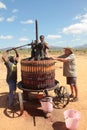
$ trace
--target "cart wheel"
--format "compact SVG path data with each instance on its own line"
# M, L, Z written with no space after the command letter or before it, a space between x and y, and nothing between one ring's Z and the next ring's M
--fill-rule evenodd
M54 91L56 95L53 99L54 104L54 108L59 108L57 109L64 108L69 102L69 93L68 93L66 88L63 86L59 86L61 87L56 88Z
M24 111L23 105L22 94L20 92L15 94L14 103L14 107L12 108L6 108L4 111L5 115L11 118L16 118L22 115L23 113L23 109Z

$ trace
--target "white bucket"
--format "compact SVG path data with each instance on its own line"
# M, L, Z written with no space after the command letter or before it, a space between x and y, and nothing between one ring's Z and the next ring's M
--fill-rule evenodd
M64 111L64 115L66 127L67 128L70 130L77 130L77 129L79 125L80 116L80 112L79 112L76 110L69 109L69 110Z
M51 113L53 110L52 97L45 97L40 100L40 101L42 108L43 111L47 113Z

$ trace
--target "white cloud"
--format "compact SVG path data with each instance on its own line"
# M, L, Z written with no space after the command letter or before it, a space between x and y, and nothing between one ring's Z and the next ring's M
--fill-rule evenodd
M14 16L7 18L7 22L13 22L14 21L16 17Z
M28 20L24 21L21 21L22 24L33 24L35 22L32 20Z
M87 23L87 14L86 14L82 16L81 22L83 23Z
M14 13L18 12L18 9L14 9L13 8L12 13Z
M77 39L70 40L73 42L80 41L80 38L75 38Z
M63 30L64 33L68 33L77 34L86 33L87 31L87 13L83 15L76 16L75 19L79 19L80 21L78 23L68 26L70 27L65 27Z
M30 40L28 38L24 37L22 38L20 38L19 41L22 42L28 42Z
M13 38L13 36L9 35L3 36L5 35L0 35L0 39L3 40L9 40Z
M1 23L4 19L4 17L0 17L0 21Z
M87 12L87 8L83 8L85 9L83 10Z
M87 30L87 24L81 23L76 23L78 24L70 25L70 26L63 29L63 32L66 33L80 34L86 32Z
M61 38L61 35L49 35L48 34L47 39L57 39Z
M82 18L82 15L78 15L73 19L78 20Z
M0 2L0 9L7 9L6 5L4 3Z

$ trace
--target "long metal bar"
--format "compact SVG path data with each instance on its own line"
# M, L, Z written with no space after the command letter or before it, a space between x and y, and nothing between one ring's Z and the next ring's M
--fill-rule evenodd
M38 21L36 19L35 23L36 27L35 31L36 29L36 44L38 44Z
M6 50L9 51L13 50L13 48L17 49L25 46L29 46L33 44L34 43L28 43L30 44L21 45L23 46L14 47L10 49Z
M35 20L35 26L36 30L35 28L36 32L36 43L37 45L38 43L38 22L39 21ZM17 49L25 46L31 46L29 45L35 44L35 43L31 42L31 43L20 46L16 47L13 48ZM12 48L10 49L6 50L8 51L12 51L14 49Z

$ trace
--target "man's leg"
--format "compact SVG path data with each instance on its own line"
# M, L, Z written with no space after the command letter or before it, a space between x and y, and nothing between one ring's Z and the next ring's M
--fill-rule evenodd
M14 102L14 94L16 90L16 83L15 82L11 80L11 81L8 82L9 86L9 106L12 106Z

